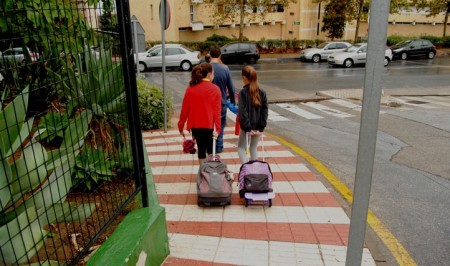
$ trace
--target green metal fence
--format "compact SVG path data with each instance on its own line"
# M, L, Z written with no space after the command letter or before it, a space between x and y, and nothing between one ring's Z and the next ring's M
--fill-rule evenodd
M0 7L0 231L0 264L24 264L39 263L76 264L88 254L90 248L103 240L102 234L137 193L143 189L144 206L147 204L143 154L136 100L136 84L133 59L131 55L129 7L128 1L119 1L118 6L111 0L1 0Z

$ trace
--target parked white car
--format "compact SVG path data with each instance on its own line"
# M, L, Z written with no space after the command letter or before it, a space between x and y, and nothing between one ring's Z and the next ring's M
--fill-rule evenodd
M353 67L354 65L365 64L367 55L367 43L358 43L349 47L344 51L331 54L328 58L328 64L335 66L343 66L347 68ZM392 59L392 50L386 47L385 53L384 66L388 65Z
M165 64L167 68L180 68L185 71L189 71L192 67L200 63L200 52L192 50L180 44L165 44ZM162 49L161 45L156 45L147 51L143 53L139 53L139 62L138 66L140 71L144 71L150 68L162 68Z
M317 63L321 61L322 60L327 60L328 56L332 54L333 53L342 51L351 46L351 44L347 42L326 42L321 44L314 48L309 48L302 50L300 58L302 60L310 60L315 63Z

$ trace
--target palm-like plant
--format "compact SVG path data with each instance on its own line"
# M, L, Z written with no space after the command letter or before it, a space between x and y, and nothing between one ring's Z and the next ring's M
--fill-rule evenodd
M0 247L0 256L2 261L7 264L25 263L39 250L48 234L43 228L48 224L62 221L67 222L81 220L91 215L95 205L91 204L78 205L74 203L65 202L68 192L72 185L71 173L75 163L75 159L84 142L92 116L90 111L86 110L79 113L69 124L64 133L63 141L58 149L48 151L34 138L40 133L32 134L33 119L26 120L26 115L28 103L28 87L2 110L0 105Z
M75 66L66 66L64 77L57 73L49 70L50 75L54 77L58 84L59 95L63 95L65 99L61 99L67 104L69 110L75 107L91 110L94 116L93 122L93 126L100 129L97 136L93 140L93 145L96 146L95 140L101 139L104 147L104 151L108 152L114 149L113 144L117 147L123 145L123 138L121 138L121 129L126 126L127 122L125 114L126 108L124 84L121 64L113 62L111 51L107 51L102 48L96 53L85 47L84 53L75 58ZM122 143L115 143L120 139ZM93 131L94 135L97 132Z

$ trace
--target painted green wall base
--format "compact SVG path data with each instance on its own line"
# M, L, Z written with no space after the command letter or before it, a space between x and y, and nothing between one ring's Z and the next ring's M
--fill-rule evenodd
M167 234L165 214L165 209L158 206L154 206L150 208L144 208L136 210L128 214L125 218L119 225L114 232L100 248L95 253L88 262L87 266L108 265L155 265L159 266L169 254L168 238Z

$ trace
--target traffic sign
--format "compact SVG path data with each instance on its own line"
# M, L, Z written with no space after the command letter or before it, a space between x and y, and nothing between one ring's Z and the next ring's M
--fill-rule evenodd
M168 29L169 25L170 25L171 15L170 8L168 0L161 0L159 8L160 14L160 22L161 26L164 30Z

